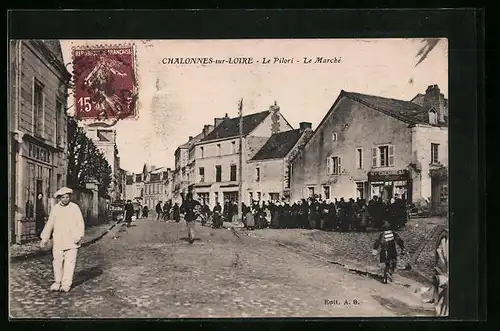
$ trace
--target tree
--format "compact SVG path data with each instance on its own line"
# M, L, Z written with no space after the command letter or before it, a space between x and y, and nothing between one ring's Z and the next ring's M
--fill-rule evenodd
M75 118L68 118L68 161L67 182L69 186L85 188L85 183L93 179L97 180L99 189L98 193L100 197L109 197L108 192L112 179L110 166L103 154L96 146L92 140L86 136L84 129L79 127Z

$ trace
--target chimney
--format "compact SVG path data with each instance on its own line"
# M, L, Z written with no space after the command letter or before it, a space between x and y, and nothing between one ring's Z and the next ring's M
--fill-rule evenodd
M152 165L151 166L151 171L150 169L151 172L155 170L156 170L156 166Z
M193 136L189 136L188 142L189 141L190 142L193 138Z
M281 116L279 115L280 111L280 107L278 106L276 101L274 101L274 105L270 106L269 110L271 113L272 124L271 125L271 134L275 134L281 132L280 123Z
M429 85L426 91L424 98L424 102L423 104L425 108L429 109L433 107L437 111L438 122L442 123L445 122L445 118L448 114L448 110L444 96L440 91L438 85Z
M300 122L299 125L301 131L312 130L312 123L308 122Z
M210 125L204 125L203 132L203 137L209 136L207 135L212 131L213 127Z

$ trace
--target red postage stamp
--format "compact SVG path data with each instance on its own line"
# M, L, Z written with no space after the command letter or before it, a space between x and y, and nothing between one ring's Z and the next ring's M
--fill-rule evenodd
M73 58L74 91L76 115L79 120L96 120L105 121L136 117L137 87L135 64L135 50L133 45L114 45L110 46L97 46L82 48L72 48Z

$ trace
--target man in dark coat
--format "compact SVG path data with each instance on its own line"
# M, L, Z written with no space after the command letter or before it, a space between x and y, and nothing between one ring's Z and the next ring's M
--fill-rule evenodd
M201 204L197 201L193 199L192 193L188 193L181 207L181 212L185 214L184 218L186 222L188 231L188 240L191 245L195 239L195 223L199 212L201 212ZM199 211L197 210L199 207Z
M126 204L125 205L125 221L127 225L127 227L130 227L131 225L132 220L132 216L135 214L134 207L131 201L132 200L127 200Z
M404 255L404 243L398 234L390 229L390 223L384 222L381 228L382 232L381 233L375 242L373 248L373 254L376 255L379 248L380 248L380 262L385 264L383 280L383 283L387 283L388 279L392 282L392 276L396 268L397 264L397 252L396 243L401 249Z
M45 226L45 221L46 215L44 206L43 201L43 196L40 192L37 197L35 212L36 226L37 237L41 237L40 236Z
M162 204L161 206L162 201L159 201L156 206L155 209L155 210L157 214L157 220L160 220L162 215Z

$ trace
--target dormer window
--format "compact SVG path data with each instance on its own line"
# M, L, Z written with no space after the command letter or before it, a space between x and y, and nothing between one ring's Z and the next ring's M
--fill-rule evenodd
M436 125L437 123L437 113L434 108L431 108L428 113L429 117L429 124Z

